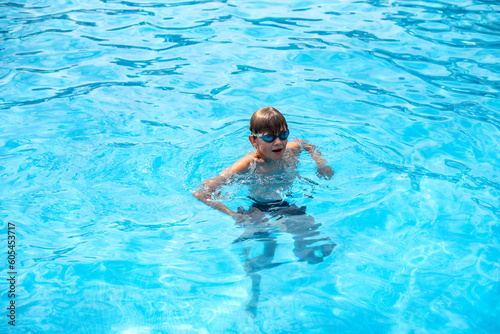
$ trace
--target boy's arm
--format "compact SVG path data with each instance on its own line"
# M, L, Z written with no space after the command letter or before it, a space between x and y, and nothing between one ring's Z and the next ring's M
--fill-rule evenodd
M308 144L306 140L300 139L294 139L294 141L298 143L297 148L301 147L309 153L314 161L316 162L317 166L317 173L321 176L330 179L334 175L334 171L331 167L327 165L327 160L323 159L320 151L314 145ZM293 142L290 144L294 144Z
M241 219L241 214L235 212L229 209L228 207L221 203L212 199L212 195L216 192L218 188L227 183L230 177L235 174L243 172L249 168L250 162L251 160L249 156L245 156L239 160L234 164L228 168L224 170L216 177L214 177L203 182L203 187L201 187L197 190L193 192L193 196L204 203L213 208L223 213L227 214L231 216L237 220Z

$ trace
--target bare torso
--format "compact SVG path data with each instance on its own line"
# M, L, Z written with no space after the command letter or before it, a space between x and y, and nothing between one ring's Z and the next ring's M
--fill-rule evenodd
M287 149L282 159L275 161L260 161L256 159L251 163L249 169L242 176L250 182L248 183L250 196L254 199L261 202L266 202L282 200L288 196L291 190L291 186L298 175L297 169L299 149Z

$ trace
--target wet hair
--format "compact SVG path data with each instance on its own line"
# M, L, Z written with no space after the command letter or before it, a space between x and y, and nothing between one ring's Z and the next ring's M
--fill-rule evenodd
M254 134L277 134L284 130L288 130L288 126L286 121L283 115L276 109L272 107L266 107L258 110L252 115L250 122L250 131Z

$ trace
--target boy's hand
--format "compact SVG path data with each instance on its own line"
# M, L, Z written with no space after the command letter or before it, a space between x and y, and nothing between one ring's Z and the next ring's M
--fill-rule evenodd
M239 213L235 213L231 215L234 218L237 225L243 225L245 223L250 221L252 219L246 215L244 215Z
M261 223L267 220L265 216L265 213L257 209L253 208L249 209L251 210L244 213L243 214L243 209L242 207L238 208L238 212L236 212L230 215L235 219L237 225L242 225L250 223Z
M318 176L322 178L329 179L334 175L334 171L333 170L330 166L326 165L322 165L324 166L318 166L317 171Z

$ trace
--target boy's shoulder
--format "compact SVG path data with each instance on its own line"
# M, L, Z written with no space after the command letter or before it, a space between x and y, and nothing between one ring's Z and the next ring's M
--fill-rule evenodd
M250 152L241 158L232 165L229 168L230 171L234 173L241 173L247 170L250 166L252 162L256 161L256 159L255 152Z
M298 139L292 139L289 143L288 141L286 148L289 149L301 149L303 141L304 140Z

